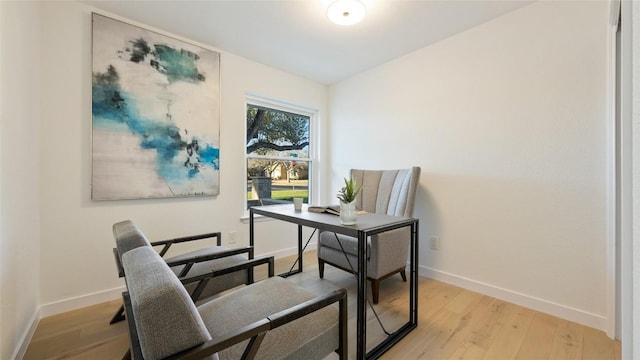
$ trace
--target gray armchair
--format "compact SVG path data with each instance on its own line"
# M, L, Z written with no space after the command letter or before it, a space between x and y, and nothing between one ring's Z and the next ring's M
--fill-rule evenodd
M261 265L269 265L271 274L273 265L273 257L253 258L253 247L246 247L231 249L221 246L221 236L220 232L195 235L152 242L148 241L146 237L132 221L124 220L113 225L113 233L116 245L113 251L119 277L123 277L122 257L126 252L139 247L160 247L159 256L163 258L171 246L209 238L217 238L216 246L208 246L164 259L174 273L181 279L188 277L195 277L207 274L215 274L215 280L208 279L199 283L191 283L184 285L194 302L211 297L232 288L253 283L253 267ZM110 324L124 320L124 306L121 306L111 320Z
M409 169L393 170L351 170L351 177L359 184L363 185L363 189L356 199L356 207L371 213L378 213L396 216L412 217L413 213L416 189L419 181L420 167L414 167ZM410 242L410 229L406 227L372 236L367 239L367 277L371 282L373 302L377 304L379 300L380 281L398 273L406 282L406 275L405 270ZM356 238L337 234L330 232L320 232L318 240L318 261L320 278L324 278L324 268L326 263L352 273L357 268L357 248L358 242Z
M341 289L318 296L279 277L272 277L226 293L197 306L189 298L185 285L206 281L210 274L195 277L179 279L158 254L150 246L141 246L128 251L122 255L122 263L127 289L123 296L129 329L131 348L123 359L196 359L225 360L244 359L321 360L333 352L337 352L340 359L347 359L347 325L346 290Z

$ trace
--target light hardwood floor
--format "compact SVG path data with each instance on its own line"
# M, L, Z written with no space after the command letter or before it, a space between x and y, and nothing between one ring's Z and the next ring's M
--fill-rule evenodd
M382 359L486 359L491 360L514 359L572 359L619 360L621 356L620 342L609 339L604 332L427 278L419 278L419 326L384 355ZM24 360L65 359L120 359L129 346L126 321L109 326L108 322L120 303L120 299L45 318L41 320L25 355ZM355 319L351 314L355 314L355 279L352 275L328 266L323 280L318 279L315 252L307 252L304 259L305 271L288 279L316 293L343 286L349 290L349 334L350 358L355 358ZM388 331L407 321L407 284L398 276L381 282L380 304L374 307ZM369 309L367 326L368 340L371 344L384 336L373 315ZM291 257L276 260L276 274L288 270L292 263ZM264 278L265 271L257 271L256 279ZM326 359L338 359L332 355Z

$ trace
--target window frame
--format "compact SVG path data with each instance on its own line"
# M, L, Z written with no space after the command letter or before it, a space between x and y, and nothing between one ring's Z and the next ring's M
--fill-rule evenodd
M288 161L308 162L308 203L314 203L318 195L316 189L316 174L318 170L318 128L318 110L304 106L255 94L246 94L244 102L244 130L243 134L244 140L244 166L243 177L245 181L248 177L248 170L247 166L250 159L270 159ZM308 158L281 156L251 155L246 153L247 111L249 105L253 105L284 112L292 113L309 117L309 135ZM248 219L249 215L247 190L243 185L243 219Z

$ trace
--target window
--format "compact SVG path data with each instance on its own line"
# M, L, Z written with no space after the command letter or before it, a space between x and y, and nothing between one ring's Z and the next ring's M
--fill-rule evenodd
M309 203L311 191L313 162L312 128L314 113L307 110L248 97L246 105L246 172L247 192L246 209L252 206L287 203L292 203L294 197L302 197L304 203Z

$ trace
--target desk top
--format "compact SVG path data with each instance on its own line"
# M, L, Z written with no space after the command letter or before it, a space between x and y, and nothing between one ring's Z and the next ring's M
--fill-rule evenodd
M358 237L358 233L364 233L368 236L417 223L418 219L371 213L357 215L356 225L342 225L340 222L340 217L332 214L309 212L307 205L303 205L302 210L296 211L291 203L282 205L273 205L259 206L250 208L251 212L257 214L305 226L316 228L320 230L329 231L354 237Z

